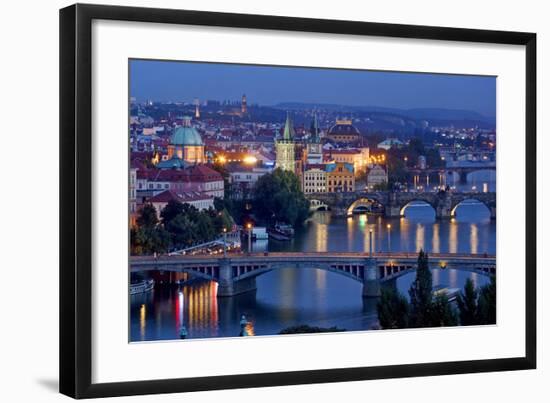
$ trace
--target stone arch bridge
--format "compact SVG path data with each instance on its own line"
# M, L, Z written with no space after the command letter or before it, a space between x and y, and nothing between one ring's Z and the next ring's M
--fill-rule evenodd
M378 192L312 193L305 195L310 200L311 208L315 210L320 206L331 209L333 213L339 216L344 216L351 215L354 209L362 205L375 201L383 206L384 215L387 217L399 217L404 215L404 209L412 202L419 201L424 202L432 206L438 219L445 218L450 218L455 215L455 211L458 205L467 200L475 200L484 204L490 212L491 219L496 218L496 192L490 192L484 193L443 191L435 192L400 192L380 191Z
M372 255L360 253L312 252L282 252L275 253L230 254L226 258L214 255L176 256L164 256L156 258L149 256L131 256L129 269L133 272L144 272L154 270L173 272L186 272L205 279L218 282L218 297L231 296L256 289L256 277L276 269L293 267L301 269L319 269L333 272L350 278L363 284L363 297L379 297L381 284L416 270L417 266L417 253L377 253ZM474 272L487 276L496 275L496 256L473 254L429 254L429 268L443 268Z

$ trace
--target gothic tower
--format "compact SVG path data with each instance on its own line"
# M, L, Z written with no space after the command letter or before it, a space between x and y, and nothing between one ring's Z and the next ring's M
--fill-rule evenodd
M282 138L276 140L276 168L279 168L293 172L295 172L295 153L294 132L291 120L289 115L287 112L287 116L284 130Z
M318 123L316 114L314 114L314 118L311 124L310 132L310 136L306 145L307 159L308 164L322 164L323 160L321 140L320 140Z

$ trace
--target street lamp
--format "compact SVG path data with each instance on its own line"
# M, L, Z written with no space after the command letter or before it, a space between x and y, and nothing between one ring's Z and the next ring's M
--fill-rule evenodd
M250 254L252 251L252 242L251 244L252 238L252 224L248 222L246 226L248 230L248 253Z
M387 225L387 229L388 245L388 253L391 253L391 224L388 223Z
M227 245L226 240L227 230L224 226L223 230L223 234L224 250L224 259L227 255Z

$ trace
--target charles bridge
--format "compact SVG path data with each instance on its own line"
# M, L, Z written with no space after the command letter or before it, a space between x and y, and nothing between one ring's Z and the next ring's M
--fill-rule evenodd
M417 269L417 254L400 252L395 253L311 252L272 252L268 253L242 253L222 255L182 255L154 257L150 256L130 256L130 272L144 272L155 270L171 273L176 272L186 272L198 277L217 282L218 286L217 297L232 296L256 289L256 277L279 268L319 269L334 272L362 283L363 287L362 296L367 297L379 297L382 283L388 282ZM473 272L487 276L496 275L496 256L484 254L429 254L429 268L452 269Z
M455 217L456 207L465 201L473 200L483 203L489 210L491 219L496 219L496 192L490 192L483 193L477 192L457 192L449 191L427 192L401 192L385 191L363 192L312 193L305 195L310 200L311 210L330 209L336 216L347 216L352 214L354 209L361 207L370 207L374 201L380 204L386 217L402 217L405 209L411 202L424 202L432 206L438 219Z

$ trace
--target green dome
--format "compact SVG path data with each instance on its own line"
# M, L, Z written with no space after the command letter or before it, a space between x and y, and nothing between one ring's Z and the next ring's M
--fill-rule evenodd
M171 137L171 145L190 146L200 146L204 145L202 139L200 135L195 128L183 126L184 127L178 127L175 131Z

